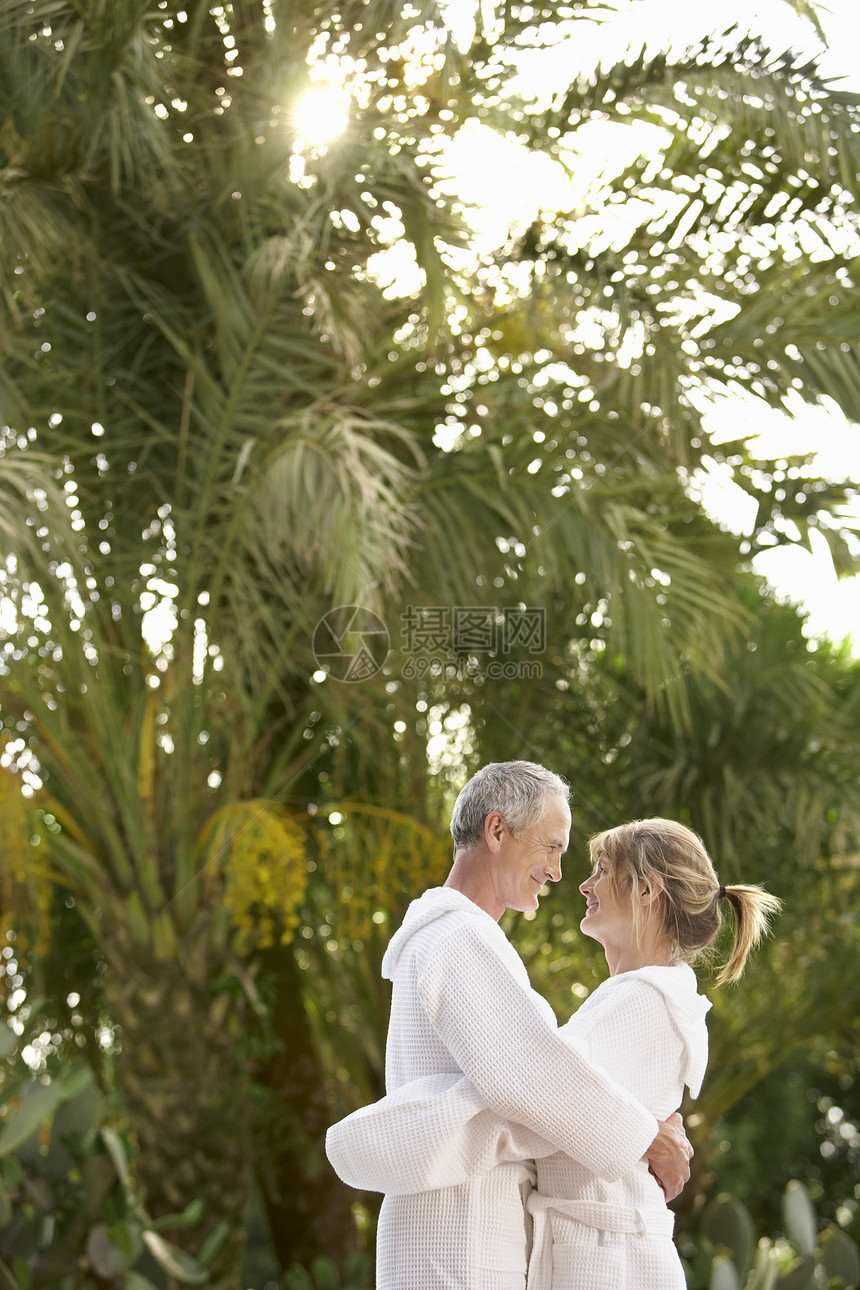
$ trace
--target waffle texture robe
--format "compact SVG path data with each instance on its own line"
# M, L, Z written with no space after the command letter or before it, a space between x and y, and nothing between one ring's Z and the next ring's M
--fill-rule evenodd
M377 1190L416 1190L456 1181L472 1169L491 1169L494 1160L515 1159L519 1151L533 1150L538 1186L527 1195L527 1208L535 1223L527 1290L685 1290L685 1279L672 1239L673 1217L645 1163L638 1160L620 1180L603 1178L582 1159L565 1152L553 1152L546 1142L517 1126L499 1122L467 1079L443 1076L411 1083L367 1109L362 1129L361 1161ZM679 1107L685 1084L697 1096L707 1063L706 999L698 994L695 975L687 965L678 963L668 967L649 967L617 975L598 988L558 1033L587 1060L605 1068L661 1120ZM410 1133L410 1149L395 1160L383 1152L387 1134Z
M525 966L494 919L456 890L436 887L412 903L383 960L383 975L394 982L386 1056L386 1085L396 1104L389 1116L388 1099L357 1112L329 1130L326 1143L329 1159L342 1179L357 1188L386 1190L377 1234L377 1290L525 1290L530 1224L524 1208L534 1169L522 1159L561 1150L590 1176L612 1182L632 1170L657 1134L656 1120L632 1095L592 1068L579 1050L562 1039L551 1007L531 989ZM419 1079L423 1112L397 1114L398 1090ZM392 1162L397 1182L382 1177Z

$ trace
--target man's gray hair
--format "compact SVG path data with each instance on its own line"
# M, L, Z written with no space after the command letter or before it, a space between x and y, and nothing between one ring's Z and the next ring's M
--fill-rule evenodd
M511 761L485 765L469 781L458 796L453 810L450 829L457 852L471 850L482 840L485 818L495 810L501 814L510 832L518 838L542 815L545 797L549 794L556 794L569 802L570 788L561 777L538 764L526 761Z

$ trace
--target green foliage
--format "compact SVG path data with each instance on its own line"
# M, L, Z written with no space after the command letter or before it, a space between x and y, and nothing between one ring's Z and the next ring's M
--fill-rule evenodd
M369 1290L373 1281L372 1261L369 1256L353 1252L339 1265L330 1258L321 1256L313 1260L308 1268L295 1264L286 1270L283 1277L283 1290Z
M6 1045L0 1141L0 1282L6 1290L86 1290L105 1281L117 1290L155 1290L167 1284L200 1285L209 1281L209 1265L226 1233L213 1236L193 1259L159 1233L199 1225L203 1205L193 1201L184 1212L149 1218L141 1195L135 1190L125 1140L109 1125L106 1100L94 1084L92 1073L84 1067L64 1064L42 1080L21 1073L17 1050L23 1046L23 1036ZM2 1035L13 1033L3 1024Z
M856 1063L849 1050L834 1048L832 1035L825 1035L804 1052L791 1055L774 1068L715 1123L707 1144L699 1149L707 1153L708 1190L732 1194L745 1202L759 1230L772 1230L781 1223L780 1196L790 1179L803 1176L822 1219L832 1221L852 1196L856 1182L860 1142L852 1129L860 1120Z
M855 1290L860 1280L860 1248L844 1230L832 1224L820 1232L813 1203L803 1183L792 1179L783 1193L783 1236L775 1240L765 1239L757 1240L752 1219L746 1207L737 1199L725 1194L718 1195L706 1208L698 1229L700 1253L693 1261L687 1281L692 1290L784 1290Z
M722 1194L709 1204L699 1231L715 1246L722 1246L732 1251L733 1262L739 1278L745 1278L749 1270L757 1242L753 1221L745 1207L733 1197Z

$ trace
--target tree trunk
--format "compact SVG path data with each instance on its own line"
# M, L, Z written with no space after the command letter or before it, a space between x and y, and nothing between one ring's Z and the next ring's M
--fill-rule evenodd
M295 1261L305 1265L318 1255L341 1257L357 1246L357 1233L351 1205L357 1196L337 1178L325 1156L324 1137L333 1117L326 1091L326 1074L321 1065L303 998L301 975L290 947L282 948L276 954L278 989L273 1018L278 1050L258 1074L270 1093L273 1123L259 1176L261 1189L275 1253L283 1269Z
M710 1166L708 1147L710 1139L711 1127L707 1122L699 1122L694 1126L687 1126L686 1132L694 1148L694 1154L690 1163L691 1176L683 1191L673 1204L679 1228L683 1230L693 1230L696 1226L703 1207L705 1195L714 1178Z
M145 1207L153 1219L181 1211L196 1198L205 1204L202 1221L190 1227L163 1231L166 1238L194 1256L208 1236L223 1220L229 1233L211 1268L210 1290L239 1290L245 1219L253 1164L247 1071L242 1050L237 1047L247 1003L241 993L214 989L211 981L226 971L222 963L204 974L192 973L181 958L158 962L139 948L132 955L124 945L121 953L111 952L106 991L111 1017L119 1026L116 1075L137 1147L134 1169L135 1183L143 1189Z

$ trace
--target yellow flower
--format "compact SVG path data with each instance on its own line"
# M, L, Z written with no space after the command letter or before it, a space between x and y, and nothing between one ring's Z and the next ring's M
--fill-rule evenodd
M262 800L251 800L222 808L213 815L203 830L200 841L201 859L210 874L223 875L225 905L231 916L236 935L237 949L246 950L252 946L268 949L278 940L288 942L299 921L299 911L306 891L308 876L305 831L293 815Z
M390 931L389 924L400 917L406 903L425 889L442 882L451 862L451 843L414 818L388 808L357 802L347 802L338 806L339 824L333 829L327 819L316 819L313 830L319 856L319 870L334 899L334 908L329 919L334 935L341 940L365 940L375 931Z

